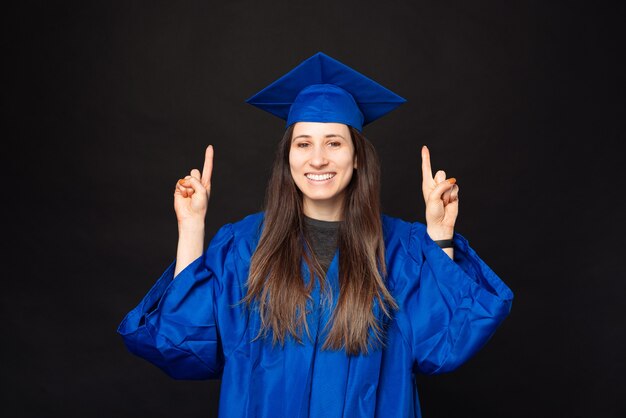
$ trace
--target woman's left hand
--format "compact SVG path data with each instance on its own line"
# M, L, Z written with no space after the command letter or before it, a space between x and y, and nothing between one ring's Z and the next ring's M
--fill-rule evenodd
M429 151L426 146L423 146L421 151L422 165L422 188L426 209L426 214L427 232L432 240L452 239L454 232L454 227L458 212L459 199L458 198L459 188L454 178L446 179L446 173L442 170L437 171L433 178Z

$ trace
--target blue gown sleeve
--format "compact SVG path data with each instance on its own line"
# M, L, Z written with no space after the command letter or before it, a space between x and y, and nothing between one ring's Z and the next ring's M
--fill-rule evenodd
M223 367L224 359L217 318L223 283L230 274L225 267L231 257L233 236L231 225L227 224L216 233L205 253L189 265L174 278L175 262L171 264L137 306L127 314L117 329L129 351L157 366L173 378L194 380L214 378L219 378Z
M424 374L438 374L454 370L475 354L487 342L510 311L513 297L512 290L478 257L465 238L456 232L454 236L454 261L427 235L425 224L417 222L412 224L407 248L408 256L404 265L404 282L395 294L400 307L398 322L411 348L414 370Z

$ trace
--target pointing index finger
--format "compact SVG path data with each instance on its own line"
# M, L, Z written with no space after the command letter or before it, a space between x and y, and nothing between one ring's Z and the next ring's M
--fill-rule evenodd
M210 188L212 172L213 168L213 157L214 153L212 144L206 148L205 155L205 159L203 168L202 173L201 181L204 187L208 189Z
M428 148L424 145L421 150L422 164L422 173L423 181L428 181L432 183L434 181L431 167L430 156Z

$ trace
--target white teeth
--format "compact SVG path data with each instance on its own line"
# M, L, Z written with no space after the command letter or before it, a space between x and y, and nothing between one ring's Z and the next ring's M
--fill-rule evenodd
M321 175L310 174L306 174L306 177L313 180L320 181L329 179L333 177L334 177L335 174L333 173L330 173Z

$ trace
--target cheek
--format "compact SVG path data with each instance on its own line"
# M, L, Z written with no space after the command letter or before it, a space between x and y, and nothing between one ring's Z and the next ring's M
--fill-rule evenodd
M352 166L349 166L347 170L346 171L345 183L348 184L351 180L354 174L353 169L352 171Z
M300 158L299 157L297 153L292 150L289 154L289 164L291 169L298 167Z
M346 176L346 183L350 183L349 182L354 175L354 157L353 155L349 155L345 160L344 164Z
M289 163L290 171L293 172L296 164L295 159L292 153L290 153L289 156Z
M296 183L302 180L300 175L301 171L302 171L300 162L297 157L290 153L289 158L289 168L292 178Z
M355 158L353 154L347 154L343 159L342 165L343 165L345 171L352 171L354 168L355 162Z
M301 173L306 169L308 158L307 156L297 152L293 152L289 154L289 166L292 173Z

